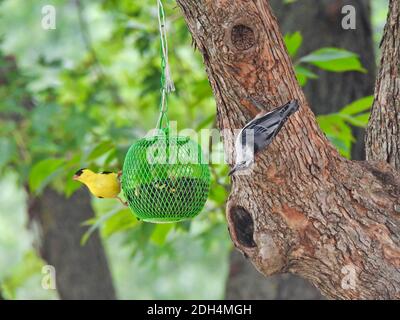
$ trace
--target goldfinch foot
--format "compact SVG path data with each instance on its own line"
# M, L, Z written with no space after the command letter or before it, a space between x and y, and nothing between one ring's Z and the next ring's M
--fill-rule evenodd
M120 197L116 197L116 199L118 199L124 206L128 207L129 206L127 202L122 200Z

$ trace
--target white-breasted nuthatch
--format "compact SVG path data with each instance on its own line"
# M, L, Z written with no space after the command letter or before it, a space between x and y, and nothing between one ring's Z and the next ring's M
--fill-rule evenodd
M240 131L237 137L235 145L236 157L236 162L234 168L229 173L230 176L235 172L249 168L254 161L254 158L257 153L265 149L274 139L290 116L300 108L297 100L292 100L286 104L275 109L269 112L262 111ZM261 104L252 98L248 99L261 110L265 108Z

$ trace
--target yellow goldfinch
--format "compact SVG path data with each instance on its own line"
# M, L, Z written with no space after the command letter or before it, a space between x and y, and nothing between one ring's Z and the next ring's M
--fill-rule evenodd
M95 196L99 198L114 198L119 200L123 204L127 207L127 203L122 200L119 196L121 189L120 181L119 179L122 173L120 171L119 173L107 172L95 173L89 169L84 168L77 171L73 177L74 180L79 181L87 186L90 192Z

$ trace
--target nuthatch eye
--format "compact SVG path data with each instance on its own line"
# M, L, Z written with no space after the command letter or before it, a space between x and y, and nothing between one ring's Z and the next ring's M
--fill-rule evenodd
M263 150L270 145L273 140L279 132L289 117L299 109L299 105L297 100L292 100L286 104L277 108L270 112L262 112L246 125L239 133L237 137L235 146L236 156L236 162L234 168L228 173L231 175L237 171L244 170L250 167L250 166L254 161L254 156L259 152ZM248 99L260 109L265 109L262 105L253 99Z

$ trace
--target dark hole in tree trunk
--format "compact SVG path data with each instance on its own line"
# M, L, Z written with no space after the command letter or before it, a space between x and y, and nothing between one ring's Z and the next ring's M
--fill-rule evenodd
M253 220L249 212L242 207L238 207L234 207L230 210L229 214L232 222L233 222L233 226L234 230L233 231L239 244L245 247L251 248L257 246L253 239L254 227Z
M237 49L242 51L247 50L254 46L255 42L255 36L253 31L250 27L243 25L237 25L232 28L231 37L232 43Z

